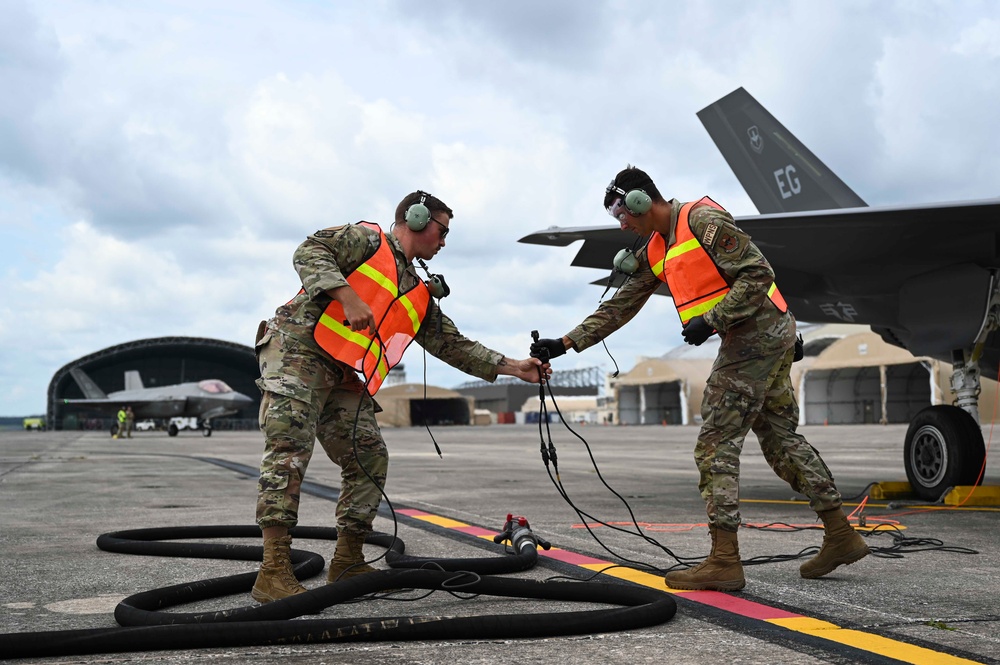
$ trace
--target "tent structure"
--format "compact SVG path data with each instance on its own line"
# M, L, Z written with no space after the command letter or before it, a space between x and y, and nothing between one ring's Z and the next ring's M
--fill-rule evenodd
M905 350L888 344L873 332L862 332L847 336L831 344L803 372L799 383L800 424L822 424L907 423L922 409L931 405L952 403L952 394L949 387L952 370L950 365L929 357L915 357ZM992 419L997 387L996 381L983 377L980 401L980 414L982 423Z
M604 397L582 396L558 396L554 398L546 395L546 407L550 422L558 422L560 414L565 422L581 424L610 424L614 419L614 411L606 405L608 401ZM538 422L541 406L539 397L532 397L525 402L516 422L520 424Z
M626 425L685 425L701 423L701 403L706 381L719 350L719 337L712 336L705 344L697 347L682 345L657 358L645 358L625 374L612 381L618 412L617 422ZM799 391L803 374L839 340L860 331L868 331L867 327L847 324L822 326L803 324L798 327L805 341L805 358L792 366L791 379L793 386Z
M663 357L642 359L633 369L613 381L612 386L614 390L618 414L617 423L625 425L672 424L686 424L690 423L689 392L689 382L684 374L682 365Z
M379 425L403 427L415 426L466 425L474 424L475 408L475 398L462 395L452 390L419 383L405 383L383 388L376 394L376 400L383 410L378 415Z

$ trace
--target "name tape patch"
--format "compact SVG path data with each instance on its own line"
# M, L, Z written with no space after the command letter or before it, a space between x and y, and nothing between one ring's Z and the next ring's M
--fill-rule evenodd
M702 244L710 246L713 244L715 237L719 227L713 224L708 224L705 232L703 238Z

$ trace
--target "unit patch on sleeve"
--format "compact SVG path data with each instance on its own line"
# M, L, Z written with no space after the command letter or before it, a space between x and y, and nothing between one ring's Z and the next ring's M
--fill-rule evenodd
M336 233L337 229L331 228L317 230L313 235L317 238L329 238L333 237Z
M709 223L706 227L705 233L704 233L702 241L702 245L710 246L713 244L717 232L719 227L714 224Z
M728 233L724 233L720 236L719 243L719 248L729 254L735 253L740 247L740 243L739 238Z

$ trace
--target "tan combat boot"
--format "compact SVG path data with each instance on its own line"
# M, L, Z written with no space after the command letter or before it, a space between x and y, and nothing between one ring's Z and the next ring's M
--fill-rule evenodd
M366 536L339 531L335 552L329 567L327 579L328 583L347 579L362 574L373 572L377 570L364 562L363 547Z
M271 538L264 541L263 561L251 593L253 599L260 603L266 603L271 601L306 592L306 590L295 577L290 557L292 537L287 535L282 537Z
M670 572L664 578L667 586L675 589L698 590L736 591L745 587L745 579L739 553L737 533L709 526L712 539L712 550L708 558L696 566L687 570Z
M800 575L804 578L816 578L826 575L839 566L853 563L868 555L870 550L864 540L851 526L841 508L819 512L818 513L824 524L824 537L821 549L817 555L800 566Z

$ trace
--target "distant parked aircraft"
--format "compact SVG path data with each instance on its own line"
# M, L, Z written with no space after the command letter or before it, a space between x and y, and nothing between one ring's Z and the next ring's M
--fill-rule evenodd
M212 434L211 422L213 418L236 414L241 409L253 403L253 399L234 390L223 381L216 379L210 379L151 388L144 388L139 371L125 371L125 390L105 394L81 368L72 368L70 373L85 396L85 399L65 399L64 404L85 406L114 414L122 407L128 405L132 407L136 419L187 417L196 418L204 437ZM176 436L179 428L172 422L167 429L169 436Z

